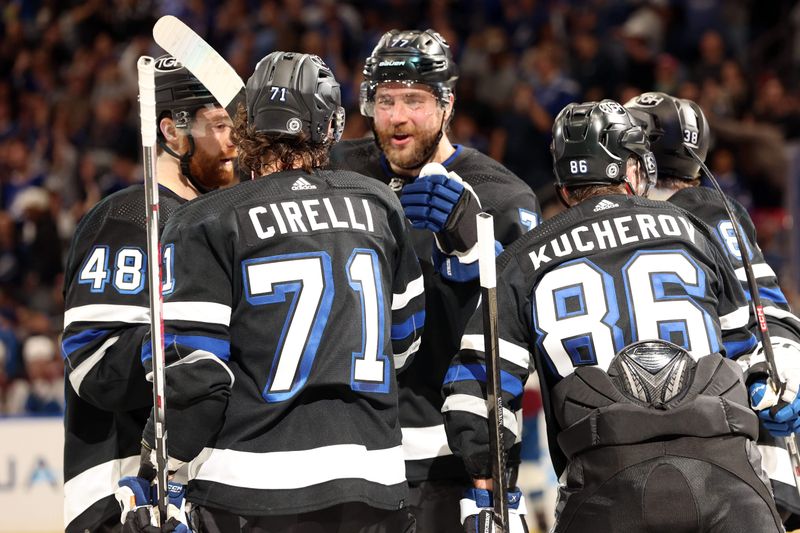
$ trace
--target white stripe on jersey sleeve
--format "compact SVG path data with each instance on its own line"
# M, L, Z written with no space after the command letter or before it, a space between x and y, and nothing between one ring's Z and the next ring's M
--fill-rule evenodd
M433 426L409 428L401 428L402 432L402 444L404 456L406 461L415 460L420 460L452 455L453 453L448 444L447 437L444 424Z
M777 277L772 268L767 263L758 263L752 265L753 273L756 279L773 277ZM740 267L735 270L736 275L739 280L744 282L748 281L744 267Z
M395 369L399 369L404 367L408 358L417 352L420 346L421 342L421 337L418 337L411 345L407 350L399 354L394 354L394 363Z
M527 349L520 347L502 339L499 339L499 353L501 358L515 365L525 369L529 368L530 355ZM467 349L484 352L485 346L484 336L480 335L467 334L462 337L460 349Z
M137 475L140 461L139 454L121 459L114 459L92 467L81 473L64 483L64 523L65 527L93 504L101 499L114 494L117 487L117 482L121 477Z
M789 454L785 448L776 444L772 445L758 444L758 449L762 456L761 465L767 475L771 480L775 480L794 487L796 484L792 471L793 470Z
M441 412L458 411L468 412L488 420L488 412L485 399L470 395L464 394L454 394L447 397L442 407ZM513 433L517 439L520 437L519 427L517 415L504 407L503 410L503 423L504 427Z
M69 376L69 380L72 387L76 394L80 395L79 391L82 383L89 371L102 359L109 347L110 347L118 341L119 335L108 339L93 353L70 371Z
M139 323L149 323L150 319L149 311L149 307L108 304L92 304L90 305L74 307L66 311L64 315L64 328L75 322L114 322Z
M230 326L231 307L227 305L218 303L198 301L187 301L185 302L166 302L163 306L163 312L164 320L181 321L190 321L203 323L218 324L226 326Z
M393 311L404 308L411 300L424 292L424 286L423 277L421 276L410 282L403 293L396 293L392 295L392 301L391 310Z
M781 320L789 319L796 322L800 322L800 318L799 318L791 312L779 308L774 306L767 306L763 308L765 315Z
M405 467L401 445L384 449L368 450L364 445L350 444L341 444L304 450L261 453L222 449L205 448L189 465L189 478L214 482L237 487L262 490L282 490L303 488L341 479L360 479L388 486L405 482Z
M748 306L742 306L735 311L719 317L721 330L731 330L747 326L750 316L750 311Z
M230 378L230 386L233 386L235 378L226 363L210 352L203 350L195 350L188 355L169 365L167 368L177 367L176 366L195 363L199 361L209 360L220 365L226 372ZM151 370L146 376L147 381L152 381L153 373Z

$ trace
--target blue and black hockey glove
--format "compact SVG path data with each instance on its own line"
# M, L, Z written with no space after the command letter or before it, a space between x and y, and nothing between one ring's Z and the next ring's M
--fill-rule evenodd
M800 432L800 399L796 391L789 391L788 396L786 391L779 397L765 379L758 379L750 385L749 390L751 405L771 435L778 437L783 437ZM791 402L784 399L793 395Z
M118 481L118 487L115 492L115 497L120 505L122 529L122 533L192 533L188 526L187 509L185 498L186 490L185 485L172 481L168 481L169 501L167 511L167 518L162 526L158 527L158 501L157 487L154 483L156 475L154 451L150 447L143 443L141 452L138 476L126 476ZM174 470L170 470L170 475L174 474ZM181 466L175 466L175 470Z
M479 201L469 186L454 172L447 172L443 166L437 163L428 163L422 170L418 179L403 188L400 199L406 215L414 228L427 229L437 234L440 246L445 253L462 252L471 248L477 242L477 234L475 217L481 210Z
M800 389L800 345L786 339L773 338L771 345L780 380L784 383L784 389L776 391L769 380L769 371L770 367L761 348L752 354L741 357L737 361L743 366L748 386L751 407L755 410L772 436L781 437L800 432L800 399L797 394Z
M484 489L473 488L466 490L460 502L461 521L466 533L497 533L493 519L493 492ZM509 528L509 533L528 533L528 528L525 520L526 508L524 499L520 490L507 491L507 497Z

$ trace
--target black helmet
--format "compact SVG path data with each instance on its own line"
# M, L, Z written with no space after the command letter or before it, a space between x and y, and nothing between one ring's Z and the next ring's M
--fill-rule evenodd
M177 128L188 128L195 113L198 109L207 105L219 105L217 101L202 83L183 65L170 55L163 55L155 60L155 83L156 113L160 120L166 112L170 113Z
M360 107L362 115L374 117L374 96L378 84L384 82L402 82L423 84L432 87L441 105L446 105L458 79L458 74L449 45L441 35L432 29L423 31L415 30L402 31L393 29L384 34L366 61L363 72L364 78L360 88Z
M291 52L272 52L259 61L253 74L247 82L246 92L248 123L254 126L256 131L272 135L295 137L305 134L313 143L321 143L329 140L328 130L333 120L333 140L338 142L344 127L344 110L341 106L341 96L340 85L335 79L332 72L318 56Z
M661 92L651 92L642 94L626 103L625 106L634 117L646 129L658 166L658 177L675 177L688 180L696 179L700 170L700 164L684 148L689 147L704 161L707 155L710 141L708 124L701 108L693 101L676 98Z
M612 100L604 100L600 102L573 103L566 106L555 119L553 127L553 142L551 148L557 187L569 187L623 183L626 179L626 163L629 156L635 156L641 161L648 179L647 189L655 183L657 170L654 156L650 151L647 137L642 127L638 125L622 105Z

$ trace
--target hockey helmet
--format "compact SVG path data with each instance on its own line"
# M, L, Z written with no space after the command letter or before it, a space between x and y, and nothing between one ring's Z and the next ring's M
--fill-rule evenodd
M364 79L360 88L360 109L363 116L374 117L374 101L376 89L380 83L389 82L416 83L431 86L441 106L447 105L458 78L458 71L449 46L445 39L437 32L431 29L423 31L415 30L402 31L393 29L383 35L371 54L367 59L363 71Z
M574 103L567 105L555 119L553 127L552 155L557 187L576 187L592 185L618 184L626 181L626 163L629 156L634 156L641 162L647 177L647 189L655 183L657 171L655 158L650 150L647 135L620 103L608 99L600 102Z
M341 89L329 67L316 55L277 51L269 54L259 61L253 74L246 83L246 94L248 123L254 126L257 132L286 137L298 137L305 135L314 143L321 143L329 140L338 141L344 128L345 118L344 110L341 106ZM329 129L332 125L333 134L329 136Z
M169 111L177 128L188 128L195 113L198 109L208 105L219 105L217 101L204 85L184 66L180 62L170 55L163 55L155 60L154 66L155 72L156 115L160 119Z
M624 105L634 117L645 129L651 144L651 148L657 160L659 177L675 177L688 180L696 179L700 170L700 165L689 153L686 148L691 148L701 160L705 160L709 149L710 139L708 123L700 106L691 100L676 98L661 92L647 92L632 99Z

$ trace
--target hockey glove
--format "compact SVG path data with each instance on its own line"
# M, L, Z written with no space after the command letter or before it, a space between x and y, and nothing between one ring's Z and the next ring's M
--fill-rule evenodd
M786 436L800 429L800 399L797 394L800 387L800 350L796 342L774 337L771 344L780 380L786 385L782 391L775 391L768 380L773 379L769 375L769 369L762 348L753 354L741 357L737 362L744 363L750 397L751 407L758 412L759 418L764 421L764 425L773 436Z
M794 392L794 398L790 403L784 400L787 396L785 392L779 397L770 384L764 379L759 379L750 385L749 389L751 405L758 413L759 417L771 435L778 437L783 437L800 432L800 397Z
M192 533L187 524L185 508L185 486L181 484L168 482L169 500L166 522L162 527L158 528L157 497L157 489L146 478L131 476L127 476L118 481L119 488L114 492L121 508L122 533Z
M400 199L406 215L414 228L427 229L439 235L439 243L445 253L468 251L477 240L475 217L480 211L480 203L469 185L453 172L447 173L442 164L430 163L423 168L417 180L403 188Z
M483 489L472 488L465 491L464 496L460 501L461 521L466 533L502 533L496 530L493 518L493 492ZM525 521L526 507L521 491L516 490L507 492L507 497L509 525L508 532L513 533L528 533L528 528Z

